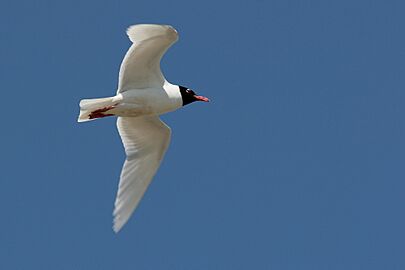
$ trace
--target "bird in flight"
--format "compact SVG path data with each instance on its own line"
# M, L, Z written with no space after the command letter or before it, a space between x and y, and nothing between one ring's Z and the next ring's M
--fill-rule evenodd
M90 99L84 99L80 101L80 114L77 122L83 122L111 116L117 116L117 127L125 149L126 157L121 174L113 214L114 218L113 229L116 233L120 231L135 210L158 168L170 142L171 130L159 117L159 115L176 110L195 101L209 102L208 98L198 95L192 90L186 87L169 83L162 74L160 67L161 58L170 46L178 40L178 33L174 28L168 25L140 24L131 26L127 30L127 34L133 43L126 54L120 67L118 89L116 95L111 97Z

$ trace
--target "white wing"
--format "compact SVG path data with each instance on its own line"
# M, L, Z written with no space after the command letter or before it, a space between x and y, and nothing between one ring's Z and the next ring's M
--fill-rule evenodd
M130 48L126 54L121 65L119 75L119 81L117 93L123 92L132 89L137 89L153 87L160 87L164 84L165 79L160 70L160 62L162 57L169 47L178 40L178 36L177 32L173 27L166 25L141 24L139 25L134 25L128 28L127 33L130 40L134 43Z
M159 116L145 116L143 117L118 117L117 122L117 127L123 143L127 157L121 173L118 191L115 203L113 228L116 233L123 227L137 206L157 170L170 142L171 129L157 117Z

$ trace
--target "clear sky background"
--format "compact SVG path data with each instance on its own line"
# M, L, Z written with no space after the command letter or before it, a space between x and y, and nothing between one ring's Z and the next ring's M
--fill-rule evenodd
M228 1L21 1L1 0L0 5L0 82L2 102L0 208L0 269L102 270L107 269L245 269L310 270L405 269L405 165L405 75L404 1L288 1L284 0ZM212 99L210 104L193 104L163 117L173 131L172 142L162 165L135 214L118 235L112 232L112 211L121 167L125 157L113 118L80 124L76 123L79 99L114 95L116 90L119 65L130 44L125 34L127 26L139 23L168 23L179 29L180 38L163 59L162 68L169 81L187 86Z

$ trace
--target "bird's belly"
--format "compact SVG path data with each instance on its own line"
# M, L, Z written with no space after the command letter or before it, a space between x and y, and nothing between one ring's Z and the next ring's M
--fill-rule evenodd
M144 104L122 103L120 103L115 105L113 109L109 110L108 113L111 114L118 116L129 117L136 117L150 115L160 115L174 110L175 109L170 106L156 106Z

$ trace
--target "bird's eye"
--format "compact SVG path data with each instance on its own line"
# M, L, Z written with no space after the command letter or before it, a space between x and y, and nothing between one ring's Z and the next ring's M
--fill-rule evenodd
M195 95L194 91L189 89L185 91L189 94Z

